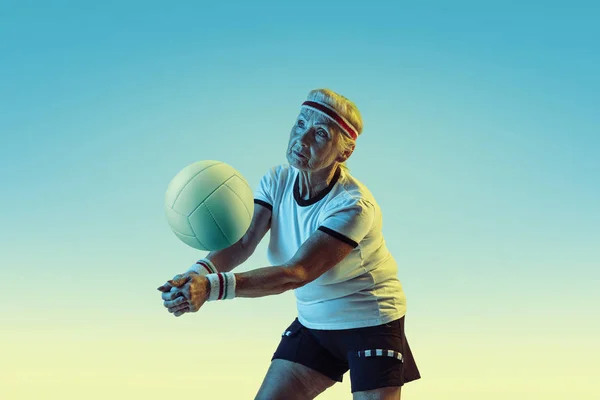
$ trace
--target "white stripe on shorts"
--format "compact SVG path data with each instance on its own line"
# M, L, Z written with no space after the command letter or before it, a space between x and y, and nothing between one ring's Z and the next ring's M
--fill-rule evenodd
M368 350L358 351L358 357L366 357L385 356L393 358L397 358L399 360L403 362L403 357L401 353L393 350L375 349L371 350Z

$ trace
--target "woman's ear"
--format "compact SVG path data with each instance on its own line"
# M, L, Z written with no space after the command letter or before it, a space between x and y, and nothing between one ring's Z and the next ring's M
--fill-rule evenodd
M341 163L346 161L352 154L355 148L355 147L354 143L350 149L345 151L338 157L337 161Z

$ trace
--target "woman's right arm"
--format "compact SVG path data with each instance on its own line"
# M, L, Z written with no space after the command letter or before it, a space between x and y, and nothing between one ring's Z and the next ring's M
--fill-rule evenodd
M211 251L205 258L211 261L219 272L229 272L247 260L254 252L256 248L270 228L271 220L271 210L259 204L254 204L254 211L251 223L248 229L244 235L239 241L232 245L223 249L216 251Z

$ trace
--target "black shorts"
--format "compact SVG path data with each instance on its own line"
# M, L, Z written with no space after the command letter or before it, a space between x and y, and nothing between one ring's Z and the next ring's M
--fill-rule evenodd
M341 330L316 330L305 327L296 318L283 334L281 341L271 360L284 359L304 365L325 375L335 381L342 382L343 375L350 369L351 392L371 390L391 386L401 386L406 383L420 378L420 374L412 354L404 333L404 317L397 320L378 326Z

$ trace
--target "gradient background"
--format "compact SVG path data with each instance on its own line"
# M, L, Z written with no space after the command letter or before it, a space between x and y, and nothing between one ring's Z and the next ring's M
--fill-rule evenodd
M206 254L184 246L167 227L162 207L167 183L182 167L201 159L218 159L238 168L254 188L269 167L283 162L288 133L309 89L328 86L358 103L366 125L348 167L371 189L383 209L385 238L399 265L399 275L408 298L407 335L424 379L404 386L405 400L599 399L600 212L599 9L590 2L436 2L311 2L183 2L134 1L84 5L74 1L0 3L0 219L1 317L0 397L7 399L135 399L196 398L253 399L283 330L295 316L294 294L210 304L196 314L174 319L164 308L156 287ZM320 399L350 399L348 374L341 383L328 390ZM241 271L267 265L266 238Z

